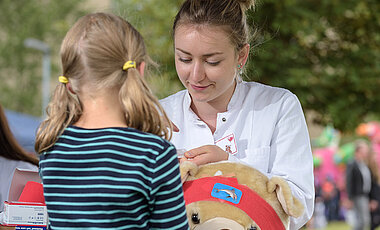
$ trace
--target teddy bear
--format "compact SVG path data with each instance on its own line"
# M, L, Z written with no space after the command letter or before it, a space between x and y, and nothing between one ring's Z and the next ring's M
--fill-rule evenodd
M220 230L224 229L237 230L277 230L288 229L290 217L298 217L302 215L304 211L302 203L293 196L289 186L286 181L282 178L274 176L269 179L261 172L253 168L242 163L225 161L198 166L190 161L185 161L180 164L181 179L182 179L187 216L191 230Z

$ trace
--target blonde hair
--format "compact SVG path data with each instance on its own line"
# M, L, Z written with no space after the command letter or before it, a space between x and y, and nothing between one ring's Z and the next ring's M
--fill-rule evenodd
M157 99L153 94L136 68L130 68L125 71L122 69L125 62L130 60L135 61L138 67L143 61L148 64L152 62L147 53L143 38L139 32L129 23L121 17L105 13L93 13L80 18L68 32L65 37L61 46L61 56L63 75L68 78L73 91L79 93L80 86L85 82L91 86L93 93L100 89L119 90L119 99L125 114L126 126L131 127L169 139L171 138L171 123ZM52 99L47 108L47 118L41 125L38 131L35 146L37 152L42 153L52 146L67 126L78 121L82 111L82 107L78 98L69 92L65 84L59 84L56 88Z
M202 25L221 26L230 37L231 42L237 51L241 50L245 44L249 43L250 38L250 34L246 19L245 11L254 6L255 0L186 0L182 5L174 20L173 27L173 35L174 37L176 28L183 24L188 25Z

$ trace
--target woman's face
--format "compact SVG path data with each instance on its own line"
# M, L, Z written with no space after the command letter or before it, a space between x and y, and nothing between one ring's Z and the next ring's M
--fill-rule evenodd
M237 68L241 55L236 52L234 46L232 45L226 32L219 27L211 26L201 26L181 25L176 29L174 38L175 50L175 62L177 73L182 83L188 90L192 97L193 103L207 103L227 106L228 103L234 91L235 83L235 78L237 75Z

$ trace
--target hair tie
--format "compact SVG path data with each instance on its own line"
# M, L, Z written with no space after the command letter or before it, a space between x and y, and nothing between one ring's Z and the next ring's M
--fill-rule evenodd
M134 61L127 61L123 66L123 70L126 71L130 68L136 68L136 62Z
M67 77L63 76L59 76L59 82L64 83L62 84L66 84L70 82L69 81Z

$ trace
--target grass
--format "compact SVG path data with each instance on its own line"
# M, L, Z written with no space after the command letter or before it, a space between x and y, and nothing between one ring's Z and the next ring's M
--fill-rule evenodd
M348 224L342 221L338 221L340 222L330 222L326 228L325 230L350 230L351 228Z
M334 222L329 222L328 226L323 230L350 230L351 228L348 224L343 221L336 221ZM379 227L377 228L376 229L376 230L380 230L380 227Z

